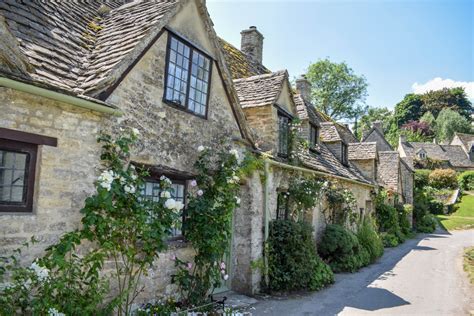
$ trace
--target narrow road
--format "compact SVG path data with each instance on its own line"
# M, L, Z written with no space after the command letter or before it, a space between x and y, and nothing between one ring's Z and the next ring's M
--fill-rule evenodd
M271 299L260 301L254 305L253 315L363 315L367 314L384 315L469 315L469 311L474 311L474 287L470 285L466 275L462 268L462 254L465 247L474 246L474 230L458 231L451 233L439 230L434 234L423 234L416 237L395 248L385 250L383 257L376 263L360 270L357 274L336 274L336 283L330 287L319 292L282 299Z

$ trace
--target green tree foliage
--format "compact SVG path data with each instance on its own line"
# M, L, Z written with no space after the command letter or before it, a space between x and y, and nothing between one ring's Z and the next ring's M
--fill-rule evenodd
M417 121L423 113L422 110L423 106L423 102L421 96L413 93L405 95L404 99L395 106L393 122L396 128L397 128L410 121Z
M365 111L365 99L367 95L367 82L364 76L356 75L352 69L344 62L340 63L336 63L332 62L328 59L324 59L310 65L307 72L306 77L311 83L312 87L311 95L313 104L320 110L335 120L346 119L356 119L362 115Z
M312 233L312 228L309 224L302 222L296 222L289 220L275 220L270 223L270 229L268 243L269 290L273 291L296 290L301 289L318 290L334 282L334 276L329 266L325 264L317 254Z
M459 187L464 190L474 190L474 171L465 171L458 176L458 179Z
M449 108L457 112L469 120L470 115L473 111L472 104L467 97L464 88L459 87L455 88L445 88L440 90L430 91L420 96L423 104L422 109L423 113L430 111L436 118L443 109Z
M435 130L436 139L441 142L444 141L450 141L454 135L455 132L467 133L471 132L471 124L469 120L462 116L458 113L448 108L444 108L446 109L441 110L436 120L436 132Z
M422 117L421 117L419 121L422 122L428 123L432 130L434 130L436 126L436 121L434 115L429 111L425 113L424 113Z
M377 121L381 121L383 126L384 131L388 130L390 126L393 114L391 111L386 108L382 108L370 107L366 114L362 115L358 124L357 128L355 132L358 137L361 137L363 131L368 131L372 127L373 123Z

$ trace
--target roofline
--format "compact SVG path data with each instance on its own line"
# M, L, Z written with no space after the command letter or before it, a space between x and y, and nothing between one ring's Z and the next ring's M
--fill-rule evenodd
M393 150L391 151L395 151L392 145L386 140L385 136L381 133L380 132L377 128L374 127L373 126L362 140L361 142L365 142L365 141L368 137L373 131L377 132L382 138L385 143Z
M0 77L0 86L27 93L47 98L79 107L86 109L108 114L119 116L123 114L119 109L113 106L97 102L83 98L69 95L62 93L43 88L30 84L4 77Z
M305 168L291 165L275 161L276 160L269 159L265 159L265 162L269 163L271 165L277 166L285 169L289 169L303 172L310 173L327 177L339 179L348 182L372 188L376 188L374 184L366 183L359 181L340 176L335 175L328 173L323 172Z

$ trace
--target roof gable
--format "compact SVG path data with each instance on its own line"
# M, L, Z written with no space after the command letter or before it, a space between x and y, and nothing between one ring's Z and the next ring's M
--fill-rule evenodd
M348 159L351 160L370 160L377 159L377 149L376 142L366 142L364 143L350 143L348 146Z
M237 79L233 81L239 98L240 104L242 108L263 106L275 104L282 90L283 86L288 79L288 74L285 69L284 71L279 71L268 74L254 76L246 78Z

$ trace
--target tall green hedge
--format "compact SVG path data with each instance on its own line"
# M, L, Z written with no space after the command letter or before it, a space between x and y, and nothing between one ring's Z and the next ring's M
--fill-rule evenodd
M474 190L474 171L465 171L458 176L458 182L461 189L466 190Z
M289 220L275 220L270 223L269 237L267 246L269 282L268 286L270 291L286 291L306 289L311 290L318 290L334 282L334 278L333 273L328 265L324 263L318 255L312 232L312 228L309 224L302 222L296 222Z

